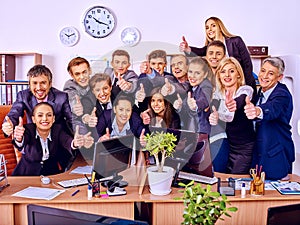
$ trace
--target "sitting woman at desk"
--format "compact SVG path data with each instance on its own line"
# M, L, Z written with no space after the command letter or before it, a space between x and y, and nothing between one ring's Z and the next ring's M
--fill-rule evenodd
M121 136L132 134L136 136L136 137L140 137L141 132L145 127L142 122L141 118L132 110L132 103L129 97L125 95L119 95L115 100L114 104L113 109L109 109L104 111L100 116L98 120L97 126L96 126L99 137L99 141L103 141L108 139L112 137Z
M50 175L64 172L68 167L72 161L73 157L73 150L83 146L89 149L93 144L93 139L89 133L83 136L78 133L79 128L77 125L74 138L64 131L60 124L54 124L55 119L53 107L48 102L41 102L36 105L33 110L32 123L23 125L22 117L19 118L19 124L15 127L13 144L18 150L22 152L22 156L20 161L14 170L12 175L19 176L23 175L27 176Z

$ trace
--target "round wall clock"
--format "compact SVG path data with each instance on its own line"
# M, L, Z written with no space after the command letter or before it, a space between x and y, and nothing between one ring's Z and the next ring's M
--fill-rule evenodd
M140 33L138 29L134 27L128 27L124 29L121 34L121 39L124 44L128 46L134 46L139 43L140 39Z
M85 31L90 35L95 38L103 38L111 34L113 31L116 25L116 18L114 14L111 10L106 7L100 6L94 6L89 9L85 12L83 24L84 24Z
M77 29L73 27L64 27L60 32L59 37L62 44L69 47L73 46L77 44L79 40L79 33Z

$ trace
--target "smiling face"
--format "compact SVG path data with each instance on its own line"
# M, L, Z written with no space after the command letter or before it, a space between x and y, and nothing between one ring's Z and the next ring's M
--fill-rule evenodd
M234 90L238 89L236 88L238 83L238 79L240 78L240 74L238 72L236 66L232 63L228 63L230 64L227 64L220 70L219 75L219 79L221 83L225 88L226 90L229 89L234 88Z
M164 114L165 106L166 108L163 96L159 93L157 93L155 94L151 97L150 105L153 111L160 116L162 116Z
M204 72L203 67L204 66L196 63L190 63L189 67L188 68L188 79L192 87L199 85L206 77L207 76L207 72Z
M130 102L130 101L121 99L123 100L119 100L116 106L113 107L113 110L115 114L116 121L119 126L124 126L130 118L132 113L132 106Z
M187 62L185 57L180 55L181 56L174 56L171 60L171 67L173 75L180 81L181 81L185 82L183 81L187 80L187 73L188 67Z
M283 76L283 74L280 74L278 68L274 66L272 66L269 62L265 62L262 66L259 73L258 78L260 85L262 88L263 92L264 92L274 87L277 83L277 82L281 80Z
M90 72L88 65L86 63L82 63L78 65L76 65L71 67L69 72L71 76L75 81L78 85L84 88L88 86L89 82L90 75L91 71Z
M92 90L93 93L99 101L100 103L104 104L108 102L109 102L111 94L112 87L111 87L107 81L99 81L101 82L97 82Z
M118 74L122 75L125 74L130 66L130 64L127 56L123 55L115 55L111 63L113 69L115 74L117 75Z
M214 40L218 35L219 37L220 30L219 26L217 24L213 19L209 19L209 21L208 19L205 25L205 28L206 34L209 39Z
M49 92L51 87L51 83L46 75L43 74L35 77L29 77L29 86L30 90L37 100L40 101L44 100L47 96Z
M166 63L164 59L165 58L161 58L160 57L156 58L151 58L149 62L150 66L150 68L155 70L161 75L163 75L165 67L166 67Z
M214 45L210 46L209 46L206 53L206 58L208 62L212 69L216 69L220 62L225 56L225 54L223 48L218 46L212 46Z
M38 106L34 110L32 118L33 123L35 123L38 131L50 131L51 128L55 120L55 117L52 108L48 105L44 104L42 104Z

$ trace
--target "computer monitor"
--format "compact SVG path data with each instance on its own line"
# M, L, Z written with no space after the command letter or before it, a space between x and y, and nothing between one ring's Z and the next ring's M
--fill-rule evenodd
M109 224L120 225L146 225L149 223L142 221L136 221L105 216L99 215L80 212L62 209L36 205L32 204L28 204L27 207L28 225L51 225L55 224L72 225L105 225Z
M283 206L271 207L268 208L267 217L267 225L299 225L300 223L300 204L295 204L291 205L287 205Z
M116 137L111 139L96 143L95 146L93 160L93 170L96 174L96 179L106 178L112 176L109 186L113 187L112 185L120 187L123 187L127 185L127 182L122 181L122 176L118 175L118 173L126 169L130 166L130 162L133 146L134 148L135 140L134 135L128 135L126 136Z
M172 133L177 137L175 152L172 157L167 158L165 164L172 167L177 171L181 170L186 172L198 174L203 176L212 177L214 176L211 157L209 146L209 144L204 141L198 142L199 134L197 133L185 130L166 128L150 127L150 132L160 131Z

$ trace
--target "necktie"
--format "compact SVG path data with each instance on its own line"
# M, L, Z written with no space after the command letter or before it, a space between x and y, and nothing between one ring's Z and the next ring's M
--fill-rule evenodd
M107 110L107 104L109 103L104 103L106 104L102 104L103 109L106 110Z
M263 93L262 92L259 94L259 98L258 105L261 105L264 97Z

